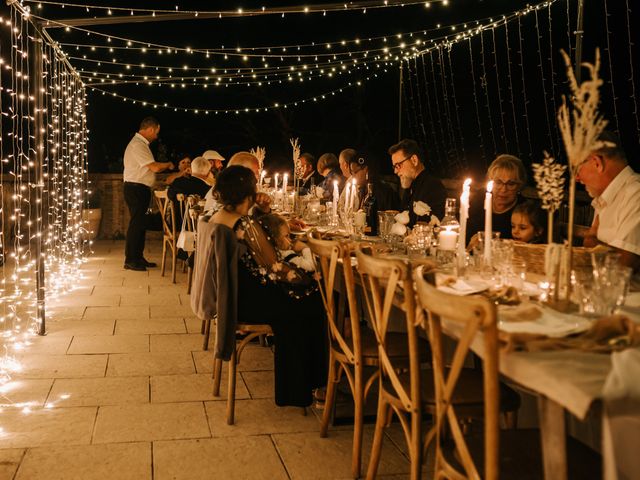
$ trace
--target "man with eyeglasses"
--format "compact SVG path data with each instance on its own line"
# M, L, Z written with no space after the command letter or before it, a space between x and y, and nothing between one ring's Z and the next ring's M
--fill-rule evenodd
M595 210L594 222L584 239L584 245L589 247L604 244L614 248L621 253L620 263L632 267L636 275L640 270L640 175L629 166L626 156L620 145L619 138L611 132L605 130L598 139L607 143L608 145L591 153L578 169L576 180L584 185L589 195L593 198L592 205Z
M410 220L410 225L414 225L418 220L429 220L429 218L422 218L417 216L413 209L414 202L421 201L431 206L431 214L442 220L444 213L444 208L447 192L441 180L428 174L424 165L424 153L415 140L405 139L389 148L388 152L391 157L394 173L399 177L401 186L400 198L403 209L409 210Z

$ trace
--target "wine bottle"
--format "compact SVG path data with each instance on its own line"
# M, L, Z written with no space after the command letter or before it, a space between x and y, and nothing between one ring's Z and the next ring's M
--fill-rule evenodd
M362 208L366 215L366 221L365 234L370 236L377 235L378 228L377 221L377 216L378 208L377 201L373 192L373 184L368 182L367 187L367 192L362 204Z

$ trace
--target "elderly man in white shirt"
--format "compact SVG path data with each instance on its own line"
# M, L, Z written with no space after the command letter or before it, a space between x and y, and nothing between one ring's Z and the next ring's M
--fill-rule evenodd
M144 271L149 267L157 266L155 264L144 259L143 255L147 225L146 213L151 199L151 188L155 182L155 173L174 168L172 162L156 162L148 145L159 137L160 125L158 120L153 117L147 117L142 120L138 131L131 140L126 148L124 155L124 170L123 174L124 186L124 198L130 213L130 220L126 235L124 268L137 271Z
M621 263L633 268L635 274L640 270L640 175L634 172L628 163L617 136L610 132L604 131L599 139L610 143L610 145L592 153L578 169L577 180L585 186L588 193L594 199L592 205L596 211L594 221L585 238L584 245L590 247L602 243L614 248L621 253Z

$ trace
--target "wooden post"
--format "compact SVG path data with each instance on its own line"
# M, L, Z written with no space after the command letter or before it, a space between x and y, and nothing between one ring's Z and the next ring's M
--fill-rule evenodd
M398 141L402 140L402 105L403 83L403 67L402 62L400 62L399 79L399 83L398 106Z

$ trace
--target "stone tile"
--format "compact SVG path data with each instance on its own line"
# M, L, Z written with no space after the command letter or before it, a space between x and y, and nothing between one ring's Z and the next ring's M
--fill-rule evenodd
M150 335L150 346L151 352L157 352L184 351L188 352L195 351L202 351L203 343L203 335L197 334L169 334L165 335Z
M181 305L184 305L189 306L190 304L190 300L191 298L189 293L188 295L185 291L185 293L180 293L179 296Z
M37 478L45 478L49 480L65 480L69 479L96 480L104 479L133 480L151 479L151 443L124 443L117 444L78 446L58 446L29 449L22 463L16 480L29 480Z
M107 363L107 355L44 355L28 354L15 357L21 363L23 368L20 373L21 378L57 378L80 377L103 377L105 372Z
M54 308L47 304L46 313L47 317L47 331L50 332L50 325L52 322L63 321L77 321L81 320L84 314L86 308L85 306L59 307Z
M117 321L116 326L115 333L119 335L128 334L183 334L186 332L184 322L181 318L157 318L151 319L145 318L143 319L125 319Z
M123 286L134 286L142 284L145 284L149 286L170 286L176 288L180 287L180 275L177 275L177 284L171 284L171 277L170 268L168 268L164 278L159 275L160 268L149 270L146 274L143 272L130 272L124 279ZM184 282L181 288L186 288L186 284Z
M53 383L53 379L26 379L18 378L2 385L0 388L0 395L2 398L2 403L17 403L32 402L33 404L43 406L46 400Z
M0 451L0 479L13 479L25 453L25 449L4 449Z
M93 290L93 295L114 296L124 296L126 295L131 296L136 294L141 295L148 295L148 286L143 284L137 287L129 286L131 287L117 286L95 286Z
M195 317L185 317L184 320L187 329L187 333L201 333L201 320ZM215 333L212 328L210 336L210 343Z
M108 319L125 319L140 320L149 318L149 306L115 306L113 307L87 307L83 319L85 320Z
M158 317L166 317L170 316L175 317L179 317L194 316L193 311L189 305L181 305L176 302L176 304L170 305L150 305L150 314L151 318Z
M79 408L68 408L32 409L30 413L25 413L17 409L5 410L2 414L2 422L3 434L0 438L0 448L11 448L34 447L52 444L69 444L73 445L90 443L97 409L93 407L83 407Z
M274 371L262 371L260 372L239 372L243 379L252 398L256 399L259 398L274 398Z
M238 371L264 371L273 370L273 354L269 348L250 345L243 352L238 367ZM209 347L209 351L194 351L193 355L198 373L212 372L213 353L212 351L215 341L210 335Z
M184 304L180 302L180 298L185 291L186 293L186 287L181 285L168 283L168 285L149 285L149 291L150 295L155 296L161 296L170 295L170 296L179 295L175 305L180 305Z
M212 480L243 479L250 478L255 480L262 479L268 480L289 479L271 440L268 436L255 436L257 437L168 441L154 442L154 480Z
M190 374L195 372L192 358L189 353L134 353L130 354L110 354L107 372L107 376L130 376L153 375Z
M216 397L212 396L213 386L213 380L210 374L173 375L151 376L151 403L181 402L204 401L226 401L227 395L227 371L223 370L220 387L220 396ZM236 399L246 399L250 398L248 391L242 381L237 381L236 388Z
M79 335L83 336L92 335L112 335L115 327L115 320L110 318L102 318L104 319L82 320L71 320L51 321L47 323L48 336L55 335L72 336Z
M71 294L62 297L56 302L51 302L51 306L55 308L57 306L78 306L83 305L89 307L101 307L118 306L120 303L120 295L98 295L94 294L90 295L78 296Z
M95 286L112 286L116 287L119 286L123 286L125 279L123 275L114 275L112 274L108 276L106 275L101 275L97 278L90 281L91 284Z
M318 432L310 432L272 435L282 459L292 480L299 479L351 479L352 431L340 430L331 432L327 438L320 438ZM409 462L395 447L390 441L383 442L383 447L378 472L381 476L386 475L405 474L409 472ZM363 472L366 472L373 434L373 428L365 427L363 442Z
M149 335L114 335L112 336L75 336L67 352L69 354L85 354L108 353L140 353L149 351Z
M82 406L117 405L131 403L149 403L149 380L147 376L139 377L112 377L77 379L56 379L48 397L48 403L63 407Z
M138 441L145 441L211 437L204 408L201 402L175 403L110 406L100 407L96 421L96 425L93 440L93 444Z
M71 336L54 335L47 335L43 336L34 336L28 339L30 344L24 348L24 353L51 354L65 354L71 342L72 338Z
M137 295L130 292L122 295L120 305L123 306L148 305L153 306L163 306L167 305L171 306L179 303L179 297L177 293L161 295L153 294L141 294Z
M206 402L205 405L213 437L232 436L242 436L277 433L294 432L313 432L318 436L319 428L319 423L314 415L310 413L304 416L300 407L277 407L273 400L261 399L257 400L237 400L235 407L235 425L226 425L226 402Z
M82 273L82 281L87 283L85 284L74 285L72 291L68 295L75 297L78 296L87 296L92 295L94 289L93 285L89 284L90 278L98 278L99 272L97 271L89 275L85 270Z

